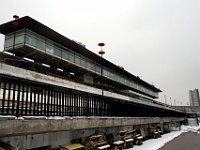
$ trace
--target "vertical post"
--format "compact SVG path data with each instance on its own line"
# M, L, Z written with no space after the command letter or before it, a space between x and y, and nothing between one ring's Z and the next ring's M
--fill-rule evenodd
M172 106L171 96L170 98L170 102L171 106Z
M14 27L14 31L13 44L13 49L14 51L15 39L15 34L16 30L15 32L16 26L20 25L19 24L16 20L20 17L16 15L13 15L14 20L15 19L12 23L12 24Z
M40 114L42 117L43 113L43 104L44 106L43 97L44 97L43 90L45 89L41 89L41 107L40 105L41 109Z
M3 96L2 107L2 114L4 114L4 110L6 98L6 82L4 82L3 92Z
M19 117L20 115L20 111L19 113L20 109L19 111L20 99L20 95L21 83L18 83L17 96L17 101L16 112L16 116ZM20 82L20 81L19 80L19 82Z
M7 110L7 116L10 112L10 101L11 87L11 83L9 81L8 93L8 97ZM5 89L4 88L4 90L5 90Z
M24 91L25 93L24 85L22 85L22 97L21 101L22 99L21 108L21 114L23 117L24 105Z
M39 111L41 111L40 105L41 101L40 97L41 91L41 89L39 87L38 89L37 102L37 114L39 117Z
M46 116L49 117L50 115L49 111L50 103L50 99L51 93L50 95L51 90L49 86L48 85L48 89L47 93L48 91L47 100L47 112Z
M26 103L25 106L26 104L25 109L25 115L29 114L28 113L28 108L29 96L28 98L29 94L29 89L30 89L28 85L26 87L26 100L25 98ZM29 104L30 104L30 103L29 102Z
M63 108L61 108L62 112L62 118L64 116L65 110L65 104L64 106L65 102L64 104L65 98L65 92L62 92L62 103L61 107Z
M12 103L12 115L14 115L15 109L15 97L16 87L16 83L12 83L15 84L13 86L13 90Z
M30 90L30 95L29 108L29 115L32 115L32 101L33 91L33 87L31 85Z
M103 96L103 86L102 82L103 68L103 63L102 65L103 61L103 56L105 53L105 51L103 51L103 46L105 46L105 44L104 43L100 43L97 45L101 47L101 51L99 51L99 53L101 56L101 76L100 80L102 91L102 98Z

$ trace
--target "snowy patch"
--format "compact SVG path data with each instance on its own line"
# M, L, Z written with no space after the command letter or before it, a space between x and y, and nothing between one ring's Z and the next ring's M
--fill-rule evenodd
M134 145L134 147L128 150L157 150L163 146L168 142L172 140L176 137L180 135L181 133L186 132L192 132L190 131L200 133L200 126L195 126L197 127L191 126L181 126L180 131L179 130L173 131L169 133L162 135L162 137L160 138L154 139L150 139L146 141L144 141L142 145L138 146L139 145Z

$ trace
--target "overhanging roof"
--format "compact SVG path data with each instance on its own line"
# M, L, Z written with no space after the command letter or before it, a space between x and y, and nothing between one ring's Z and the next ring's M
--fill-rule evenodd
M103 58L103 61L101 60L102 58L98 55L90 51L84 47L66 37L60 34L43 24L39 22L28 16L23 17L16 20L20 24L17 26L13 26L12 23L13 21L8 22L0 25L0 33L4 34L4 35L18 30L26 28L39 34L50 39L55 42L76 52L96 62L105 66L122 75L139 83L145 86L154 91L158 92L162 92L161 90L150 84L144 81L125 70L107 60Z

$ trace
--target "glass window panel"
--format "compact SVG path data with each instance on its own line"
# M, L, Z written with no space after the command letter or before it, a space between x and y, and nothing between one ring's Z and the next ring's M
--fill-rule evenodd
M10 39L6 39L5 42L4 46L5 48L13 46L14 39L12 38L8 38Z
M5 37L5 39L13 38L14 37L14 33L10 33L12 34L7 34Z
M110 79L111 76L111 73L108 69L107 74L107 75Z
M107 76L107 70L105 69L103 69L103 75L106 76Z
M119 76L116 74L114 74L114 77L115 81L119 81Z
M133 82L131 82L131 87L136 88L136 84Z
M128 85L127 84L127 81L125 77L124 79L124 84Z
M46 53L53 54L54 52L53 46L48 43L46 45Z
M122 83L122 79L120 75L119 78L118 78L120 83Z
M76 55L75 58L75 64L80 65L81 64L80 61L80 57Z
M26 35L26 43L32 46L36 47L36 39L30 36Z
M70 61L74 63L74 53L70 52L69 53L69 61Z
M24 43L24 35L20 35L20 36L15 37L15 44L19 44Z
M83 59L81 59L81 66L85 67L85 60Z
M54 46L54 54L57 56L61 57L61 48L57 47L58 46Z
M86 67L87 69L91 69L90 62L88 61L86 61Z
M128 79L127 78L127 83L125 83L129 86L130 86L130 82L132 82Z
M45 51L45 42L40 40L41 39L37 39L37 48L43 51Z
M101 67L98 65L96 65L96 71L97 73L101 73Z
M24 30L20 30L15 32L15 36L18 36L25 35L25 30L23 29Z
M95 64L92 62L91 61L90 68L91 70L95 71Z
M110 74L111 79L114 79L114 75L111 71Z
M68 52L64 50L62 50L62 58L66 60L68 60Z

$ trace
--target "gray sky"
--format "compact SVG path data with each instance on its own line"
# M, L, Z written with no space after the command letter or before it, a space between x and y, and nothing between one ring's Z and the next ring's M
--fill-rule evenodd
M97 44L101 41L105 43L104 51L107 53L103 57L119 66L123 66L129 72L154 85L163 91L159 97L159 101L165 102L164 94L166 97L167 104L174 104L176 99L176 105L187 105L189 98L188 90L198 88L200 91L200 4L200 0L39 0L19 0L15 1L11 0L0 0L0 24L12 20L12 16L15 14L21 17L28 15L58 32L67 37L85 44L88 49L97 54L100 49ZM3 50L4 36L0 34L0 49Z

